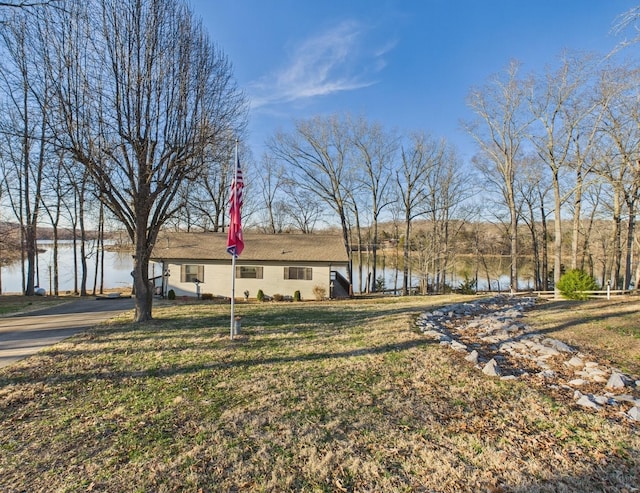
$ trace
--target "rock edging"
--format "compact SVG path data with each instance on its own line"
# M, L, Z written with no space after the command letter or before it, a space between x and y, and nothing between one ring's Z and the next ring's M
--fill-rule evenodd
M503 379L537 379L545 386L572 392L574 401L580 407L597 411L604 409L616 410L627 419L635 422L640 421L640 399L637 394L640 384L619 370L588 360L584 354L563 342L535 331L521 320L525 310L534 307L537 298L499 295L491 298L453 304L421 314L417 320L418 327L425 336L456 351L467 353L464 359L470 362L485 375Z

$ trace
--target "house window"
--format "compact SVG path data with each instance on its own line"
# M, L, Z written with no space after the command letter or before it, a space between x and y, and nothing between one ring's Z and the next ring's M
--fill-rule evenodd
M199 282L204 282L204 265L181 265L181 282L196 282L196 280Z
M236 266L236 278L253 279L263 279L263 267L255 266Z
M312 268L306 267L284 267L284 279L293 280L312 280Z

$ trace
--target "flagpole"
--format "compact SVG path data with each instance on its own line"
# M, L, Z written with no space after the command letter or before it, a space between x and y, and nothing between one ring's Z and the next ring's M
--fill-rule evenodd
M232 257L232 281L231 286L232 284L231 297L231 309L230 330L230 339L234 340L235 324L235 273L236 257L235 253Z
M230 327L230 339L233 340L235 331L235 273L237 250L234 249L232 256L232 264L231 275L232 279L231 286L231 304ZM236 140L235 147L234 173L233 184L233 192L235 196L237 207L237 194L238 164L238 140ZM230 221L229 227L231 227L231 223Z

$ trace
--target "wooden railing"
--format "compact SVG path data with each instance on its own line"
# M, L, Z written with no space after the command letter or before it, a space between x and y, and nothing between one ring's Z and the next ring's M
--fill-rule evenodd
M586 294L589 299L607 299L613 296L617 296L630 295L638 292L634 290L612 290L603 290L583 291L582 293ZM545 298L555 298L555 291L519 291L513 294L519 296L535 296Z

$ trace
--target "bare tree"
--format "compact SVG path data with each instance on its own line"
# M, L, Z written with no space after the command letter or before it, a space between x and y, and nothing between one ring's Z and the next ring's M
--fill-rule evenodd
M37 282L37 233L38 221L42 203L42 186L45 168L51 152L51 147L48 142L49 112L51 97L51 90L48 79L42 77L37 62L40 36L32 19L23 14L13 16L10 22L0 31L4 48L6 65L1 70L0 83L6 97L1 130L9 159L5 162L4 177L13 210L21 226L21 234L23 249L23 293L33 296Z
M531 239L532 273L536 290L546 291L548 286L548 276L547 239L548 235L547 226L546 199L551 187L547 169L540 162L536 154L526 156L520 167L520 178L516 184L519 200L522 204L521 211L521 218L529 231Z
M122 222L134 245L134 286L136 294L136 320L140 322L152 319L152 288L149 284L148 262L160 228L180 207L177 197L181 184L196 177L202 167L204 151L209 146L228 141L228 135L238 135L245 123L245 100L233 81L231 65L223 53L212 44L183 1L167 0L135 1L95 0L82 5L75 3L60 18L57 38L51 41L58 55L57 63L49 68L57 82L58 108L61 118L58 124L64 133L59 142L88 172L97 187L96 194L114 216Z
M640 70L625 67L604 71L599 88L599 97L603 110L603 117L601 125L604 143L596 171L609 182L613 191L613 217L614 227L613 234L614 256L612 279L615 285L624 289L629 289L632 273L633 243L635 231L635 220L640 192L640 112L637 107L638 93L638 83L640 79ZM622 224L623 207L626 208L627 223L626 228L626 242L622 236ZM623 250L625 252L624 265L624 275L621 274Z
M45 0L43 1L16 1L10 2L0 1L0 8L12 8L25 9L37 7L49 6L58 5L61 0Z
M363 118L359 118L351 124L352 141L355 148L355 161L361 170L361 179L364 193L368 195L369 210L372 216L370 237L366 244L371 245L371 274L368 278L367 291L375 291L375 282L377 278L377 271L379 234L378 230L379 226L380 215L396 198L389 193L393 178L392 165L397 153L397 139L392 133L386 132L379 123L370 124Z
M425 181L428 205L425 216L428 220L429 236L426 258L429 266L422 273L426 276L431 275L433 288L438 292L443 292L447 283L447 274L454 261L457 250L455 241L459 236L465 224L465 202L470 196L473 189L473 181L468 179L470 174L464 172L456 150L451 146L444 143L445 148L441 159L436 160ZM425 293L427 285L425 278Z
M403 282L402 292L404 296L409 294L410 262L412 223L414 219L423 215L429 211L429 204L426 183L432 170L443 158L446 146L444 141L437 141L420 133L411 134L407 148L402 148L401 154L402 162L396 173L396 182L404 216Z
M622 39L614 49L611 54L612 55L627 47L631 46L640 42L640 33L638 28L638 24L640 19L640 6L635 6L622 13L615 19L612 31L615 34L620 36L625 35L626 32L631 32L630 37Z
M336 213L339 218L345 249L351 259L351 248L347 186L350 182L350 164L348 160L349 141L344 121L336 115L327 118L321 117L296 122L294 131L288 134L280 132L271 140L269 147L274 156L291 165L290 178L295 181L298 188L316 196ZM352 284L352 269L350 265L347 273L348 281Z
M589 213L584 236L585 238L583 243L579 268L588 272L596 279L594 256L591 248L593 241L592 236L595 231L597 216L603 212L600 206L604 195L603 191L605 187L604 180L594 180L591 187L587 189L584 196L587 207ZM606 282L604 277L601 277L603 284Z
M305 234L309 234L313 233L319 220L323 217L322 205L317 195L307 190L301 189L292 181L287 178L283 184L283 191L286 197L283 203L285 213L291 222L292 227Z
M570 195L574 196L573 206L574 216L572 234L571 267L576 268L579 247L578 237L581 214L581 203L584 186L584 175L589 171L587 163L595 143L595 135L597 127L596 118L591 118L595 106L593 97L589 94L590 62L588 58L564 55L557 70L549 71L537 81L528 98L530 111L536 120L539 133L534 133L531 139L541 160L549 168L554 200L554 280L556 295L559 296L557 285L562 273L562 205ZM575 171L575 178L566 191L561 190L562 175L570 170Z
M504 74L494 75L484 88L472 90L468 98L468 104L478 117L475 121L463 123L466 129L480 147L481 159L476 161L480 170L500 192L509 212L509 220L510 255L511 259L510 278L511 289L516 290L518 285L518 227L519 207L516 201L515 187L516 171L530 122L529 118L523 113L527 85L518 77L519 63L512 60Z
M357 269L358 289L360 294L364 293L367 288L367 283L364 279L364 270L365 266L364 257L364 253L366 248L362 220L367 211L361 211L361 205L360 198L362 194L362 186L360 181L354 177L361 171L354 169L354 176L351 180L352 186L345 188L345 195L348 214L348 225L351 241L351 250L356 252L357 258Z
M52 259L50 283L50 294L59 295L59 279L60 275L59 268L59 227L63 212L65 208L65 200L68 196L71 188L69 184L65 179L65 167L63 155L58 154L58 159L52 163L51 172L45 175L43 199L43 207L49 218L52 230Z
M271 234L282 233L284 227L285 209L283 201L280 198L280 193L285 181L284 174L284 169L270 156L265 154L262 159L260 178L258 182L258 188L262 199L265 228L266 232Z
M21 15L26 15L34 19L39 18L44 18L49 10L54 9L62 10L65 0L16 0L14 1L0 1L0 27L11 22L11 16L17 13Z
M227 206L234 162L234 141L230 138L223 146L220 140L214 144L205 148L202 160L202 167L198 172L197 179L185 181L180 188L178 202L185 205L177 209L175 216L169 219L174 223L176 228L185 228L190 231L193 226L204 231L225 231ZM245 180L245 188L250 189L249 180ZM246 217L247 207L244 207L243 212ZM247 172L248 177L253 176Z

